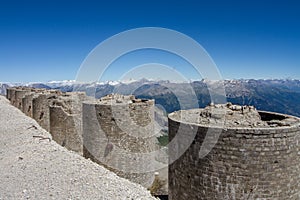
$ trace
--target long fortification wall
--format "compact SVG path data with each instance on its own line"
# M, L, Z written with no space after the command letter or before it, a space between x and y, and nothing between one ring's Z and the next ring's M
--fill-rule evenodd
M38 200L49 199L85 199L130 200L134 199L153 200L158 200L151 196L150 192L141 186L119 177L113 173L96 164L73 153L60 146L53 141L43 140L39 140L39 138L33 138L33 136L42 136L46 138L51 138L50 134L42 129L34 120L27 117L18 112L16 108L12 107L6 99L0 95L0 138L1 144L0 181L0 193L1 199L34 199ZM38 129L27 129L34 125Z
M64 93L57 90L51 90L23 87L13 87L7 89L7 97L13 105L23 111L26 115L31 117L37 121L39 125L51 133L55 141L70 150L72 150L82 154L82 148L83 144L82 139L82 102L90 98L87 97L84 92L68 92Z
M65 93L55 90L36 89L24 87L7 88L7 97L13 105L21 109L24 113L37 121L39 125L49 132L57 143L88 158L106 167L120 176L142 185L147 188L151 186L155 176L153 165L158 166L154 169L162 169L166 164L156 160L159 156L153 154L152 152L159 149L158 141L155 134L154 127L154 101L137 99L133 96L125 96L114 94L106 96L99 100L87 96L82 92L67 92ZM165 194L163 189L159 188L159 192ZM165 167L162 171L166 171Z
M14 95L15 91L21 87L10 87L6 89L6 98L9 100L12 105L13 105L14 97L15 99Z
M17 90L24 90L26 89L23 87L11 87L13 88L8 88L7 91L7 97L13 106L14 105L16 108L17 106L16 99L16 95L15 95ZM29 89L27 88L26 88L27 91Z
M221 116L222 112L206 112L212 108L204 110L200 109L176 112L169 115L169 137L170 143L173 139L173 145L169 146L170 160L175 160L169 167L169 195L170 199L268 199L300 199L300 178L299 174L300 166L300 148L299 144L300 130L300 120L294 117L273 113L263 112L245 117L244 111L244 107L234 107L233 112L229 111L225 115L229 116L223 125L219 127L213 124L206 124L205 122L216 122ZM214 145L213 149L203 158L199 154L205 138L205 143ZM177 153L181 151L180 145L190 143L186 151L180 157ZM189 138L191 133L196 131L195 136L191 142L184 141L185 138ZM261 118L254 122L252 120L255 116ZM240 113L234 117L236 111ZM214 144L215 138L218 141ZM216 138L220 132L220 137ZM251 110L252 108L245 108Z

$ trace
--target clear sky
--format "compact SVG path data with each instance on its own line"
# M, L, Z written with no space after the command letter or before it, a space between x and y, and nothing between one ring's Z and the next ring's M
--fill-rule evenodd
M114 1L59 1L55 0L47 1L0 1L0 82L41 81L75 79L77 71L87 54L99 43L113 35L129 29L141 27L162 27L176 30L185 34L196 40L206 49L217 65L223 78L229 79L250 78L295 78L300 79L300 1L272 1L266 0L254 1L200 1L192 1L186 0L182 1L142 0ZM168 58L172 57L165 54L152 51L152 55L158 55L152 62L168 62ZM136 59L142 60L139 64L143 63L143 57L147 52L138 53L134 56L128 57L127 64ZM113 73L107 75L106 79L118 79ZM148 55L147 62L152 61ZM124 64L120 58L120 65ZM119 71L116 66L115 72Z

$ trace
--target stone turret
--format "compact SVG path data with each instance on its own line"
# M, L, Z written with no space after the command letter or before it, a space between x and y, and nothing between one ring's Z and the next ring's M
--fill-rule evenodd
M98 163L105 166L119 175L139 184L149 187L154 179L154 172L151 171L151 164L155 164L154 156L149 153L158 149L157 140L154 134L154 100L147 100L137 99L133 96L127 96L112 94L93 102L83 102L83 130L84 152L84 156L93 160Z
M60 96L53 100L50 106L50 132L54 140L59 144L66 147L68 149L82 154L83 145L82 136L82 102L89 99L83 92L74 92L70 93L67 93Z
M52 104L53 100L57 99L58 95L62 94L58 91L56 92L52 91L54 92L45 93L41 94L36 97L32 99L32 113L33 119L35 119L39 124L42 127L49 132L50 132L50 119L49 114L50 116L49 106Z
M268 112L258 111L253 106L243 106L228 104L222 105L212 105L203 109L183 110L169 114L169 140L174 142L169 146L170 160L174 161L169 167L169 195L170 199L270 199L300 199L300 180L299 176L300 162L299 152L300 146L299 142L300 132L300 119L292 116ZM214 147L205 155L201 154L201 150L205 149L210 143ZM187 145L187 148L180 157L179 153L181 145ZM186 143L186 138L192 139Z

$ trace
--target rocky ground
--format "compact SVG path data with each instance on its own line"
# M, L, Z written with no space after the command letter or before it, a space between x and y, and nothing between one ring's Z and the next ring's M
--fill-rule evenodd
M43 129L32 119L26 116L19 110L9 104L5 97L0 96L0 195L0 200L5 199L102 199L100 200L109 199L154 199L146 189L125 179L119 177L102 167L74 153L67 150L59 145L51 139L51 135Z

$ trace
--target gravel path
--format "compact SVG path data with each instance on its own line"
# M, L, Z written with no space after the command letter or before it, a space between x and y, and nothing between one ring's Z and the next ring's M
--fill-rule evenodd
M51 135L43 129L32 119L26 116L16 108L10 105L8 101L4 97L0 96L0 200L5 199L102 199L109 199L154 199L147 190L140 186L120 177L100 166L74 153L67 150L51 140L42 138L51 138Z

